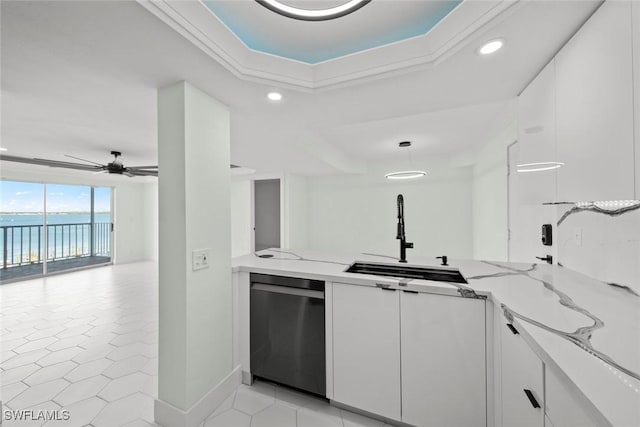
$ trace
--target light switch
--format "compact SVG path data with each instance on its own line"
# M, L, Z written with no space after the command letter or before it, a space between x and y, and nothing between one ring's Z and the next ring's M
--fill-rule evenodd
M208 248L206 249L193 250L192 255L192 271L200 270L205 268L209 268L210 260L210 251Z

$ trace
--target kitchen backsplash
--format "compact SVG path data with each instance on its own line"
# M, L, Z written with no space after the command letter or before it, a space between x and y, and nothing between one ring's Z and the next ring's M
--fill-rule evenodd
M640 295L640 202L609 202L585 203L573 205L558 205L558 222L556 227L558 263L569 269L577 271L607 283L611 283L624 287L636 294Z

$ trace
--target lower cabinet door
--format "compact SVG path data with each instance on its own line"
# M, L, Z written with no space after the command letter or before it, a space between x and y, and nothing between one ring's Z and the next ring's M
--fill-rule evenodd
M547 366L545 373L545 385L546 389L545 402L545 411L549 420L552 422L552 426L563 427L597 427L598 423L591 419L582 403L578 397L581 392L575 389L571 390L568 384L560 380L560 379L554 370Z
M333 399L338 402L395 420L400 420L400 335L399 292L373 287L333 283L333 358L334 390Z
M515 326L502 321L498 326L501 332L502 358L502 370L501 374L502 380L502 427L544 427L544 402L543 373L544 367L542 362L523 340Z
M486 427L485 300L403 291L401 295L401 361L402 389L402 422L416 426L477 427Z

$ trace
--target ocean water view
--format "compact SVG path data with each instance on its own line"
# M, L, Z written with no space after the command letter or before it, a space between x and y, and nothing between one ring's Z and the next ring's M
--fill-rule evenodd
M93 251L91 240L91 216L89 212L59 212L47 214L47 260L52 260L93 255L104 255L109 256L111 251L111 212L96 212L93 228ZM44 255L43 213L24 212L5 212L0 214L0 260L3 268L37 262L42 262Z
M41 225L43 221L43 217L44 213L36 213L28 212L22 213L16 212L8 213L0 213L0 226L31 225ZM90 212L59 212L57 213L48 213L47 220L47 224L88 223L90 223ZM110 212L95 212L95 222L111 222L111 216Z

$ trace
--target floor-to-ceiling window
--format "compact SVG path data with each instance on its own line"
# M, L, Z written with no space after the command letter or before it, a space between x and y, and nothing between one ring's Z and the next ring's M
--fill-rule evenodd
M112 237L111 188L70 185L33 183L12 181L0 181L0 247L2 262L0 269L0 281L7 281L108 263L111 262Z
M0 247L2 264L0 268L0 280L5 280L17 272L29 275L39 275L43 273L43 262L45 237L43 232L44 210L44 185L39 183L16 182L10 181L0 181L0 240Z

